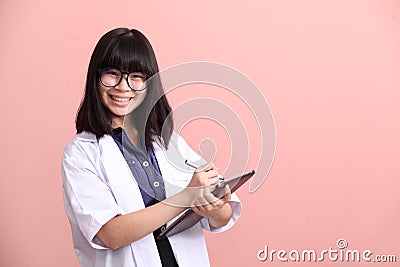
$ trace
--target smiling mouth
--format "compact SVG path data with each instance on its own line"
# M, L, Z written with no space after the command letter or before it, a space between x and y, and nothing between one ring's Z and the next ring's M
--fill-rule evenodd
M111 99L118 102L126 102L130 101L133 97L118 97L110 95Z

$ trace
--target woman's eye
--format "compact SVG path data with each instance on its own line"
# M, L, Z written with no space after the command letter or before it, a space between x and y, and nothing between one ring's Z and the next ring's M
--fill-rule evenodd
M132 73L131 75L131 79L138 80L140 79L141 80L145 79L145 75L140 73Z
M105 74L115 76L119 76L119 74L117 70L107 70L105 73Z

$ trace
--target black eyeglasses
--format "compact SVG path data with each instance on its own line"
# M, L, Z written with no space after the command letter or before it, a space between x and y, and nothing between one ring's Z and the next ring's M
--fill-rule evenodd
M121 72L120 70L113 68L105 68L100 70L99 69L99 74L101 83L105 86L108 87L114 87L120 84L124 75L126 75L126 80L129 87L131 89L135 91L142 91L146 88L145 83L149 76L145 73L141 72Z

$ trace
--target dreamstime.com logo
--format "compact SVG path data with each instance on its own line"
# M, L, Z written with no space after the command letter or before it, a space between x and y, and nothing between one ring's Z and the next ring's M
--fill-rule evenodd
M295 249L289 251L285 250L278 250L270 249L266 246L257 252L257 259L263 262L269 261L270 262L276 261L285 262L321 262L325 261L340 262L370 262L391 263L396 262L396 255L381 255L375 254L370 250L366 250L360 251L356 249L347 249L348 243L346 239L341 238L336 241L337 248L329 247L328 249L317 251L310 249L300 251Z

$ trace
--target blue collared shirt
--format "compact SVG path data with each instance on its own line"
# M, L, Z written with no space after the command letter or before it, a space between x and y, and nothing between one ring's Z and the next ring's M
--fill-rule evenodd
M122 128L113 129L113 138L118 146L138 184L145 206L147 207L157 203L165 199L165 186L157 160L152 149L141 146L136 146L131 143L125 132Z

